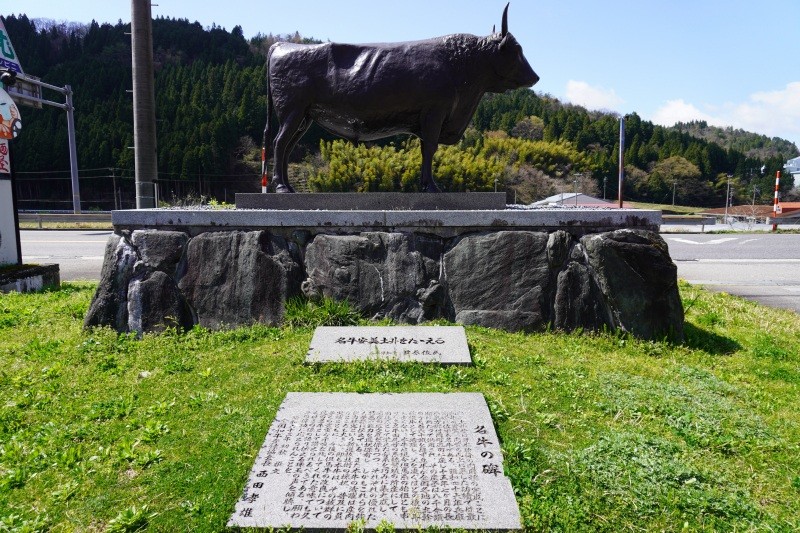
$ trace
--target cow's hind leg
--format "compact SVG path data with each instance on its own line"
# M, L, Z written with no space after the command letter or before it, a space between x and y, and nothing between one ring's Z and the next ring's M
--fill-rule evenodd
M443 116L439 113L432 112L427 114L421 125L422 126L421 143L422 160L421 171L421 190L424 192L441 192L432 174L432 163L434 155L438 148L438 142L441 130L443 120Z
M274 174L274 178L277 193L286 193L295 192L288 181L288 161L291 150L299 139L298 133L302 134L306 130L301 130L301 127L305 125L307 121L304 113L298 112L293 112L282 121L274 143L274 155L275 159Z

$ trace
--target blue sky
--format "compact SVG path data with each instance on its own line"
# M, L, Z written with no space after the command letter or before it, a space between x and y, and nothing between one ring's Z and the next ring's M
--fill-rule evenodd
M744 129L800 142L800 0L638 0L517 0L510 3L509 26L541 80L534 89L589 108L627 113L634 112L659 124L670 125L679 120L704 119L713 124ZM209 26L214 23L229 30L240 24L247 38L259 33L294 33L338 42L369 42L413 40L454 33L488 34L495 23L499 29L504 0L349 0L323 1L227 0L221 3L180 0L154 0L153 15L185 18ZM25 0L4 14L26 13L29 17L78 22L131 20L129 1L72 0L64 3L51 0Z

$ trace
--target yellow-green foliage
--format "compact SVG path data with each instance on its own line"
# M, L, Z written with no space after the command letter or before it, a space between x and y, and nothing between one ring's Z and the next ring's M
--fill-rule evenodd
M548 174L555 175L563 173L568 164L578 171L586 166L585 156L566 141L551 142L512 138L503 136L485 135L472 146L440 146L433 161L433 174L440 186L446 191L490 191L495 187L495 181L502 187L508 175L518 171L521 165L533 166ZM312 190L341 192L348 191L413 191L418 189L421 161L420 140L411 138L398 145L392 144L384 147L355 144L340 140L321 142L320 149L325 166L308 180Z
M514 170L518 170L521 165L528 165L541 170L547 174L552 175L561 174L567 165L571 165L576 170L582 170L586 163L584 154L577 150L569 141L534 141L520 138L496 136L487 136L484 140L480 156L487 157L498 157L513 166Z

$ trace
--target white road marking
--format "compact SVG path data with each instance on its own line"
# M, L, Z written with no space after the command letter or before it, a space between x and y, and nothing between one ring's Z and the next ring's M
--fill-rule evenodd
M26 244L53 244L74 243L83 244L100 243L104 244L108 241L104 240L21 240L21 243Z
M705 242L704 244L721 244L727 242L733 241L738 239L738 237L725 237L727 238L722 238L710 240Z
M733 241L738 239L738 237L729 237L714 239L707 241L695 241L690 239L678 238L674 238L670 237L666 239L673 241L687 244L700 245L710 245L721 244L727 242Z
M742 245L743 245L748 243L757 241L760 239L748 239L743 241L737 244Z
M681 262L704 263L712 264L719 263L736 264L734 263L749 264L769 264L773 263L778 264L787 264L800 263L800 259L782 259L778 258L772 259L744 259L728 258L706 259L699 258L701 259L673 259L675 263Z

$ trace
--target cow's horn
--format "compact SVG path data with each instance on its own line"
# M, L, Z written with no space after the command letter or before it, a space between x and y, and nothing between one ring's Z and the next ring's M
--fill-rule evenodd
M502 18L501 33L501 34L504 38L508 32L508 10L510 3L509 1L506 6L504 10Z
M494 35L496 32L496 27L497 26L493 25L491 34Z

